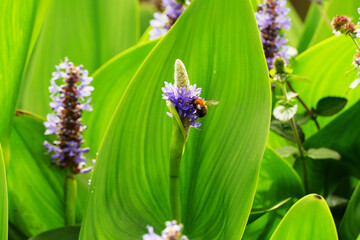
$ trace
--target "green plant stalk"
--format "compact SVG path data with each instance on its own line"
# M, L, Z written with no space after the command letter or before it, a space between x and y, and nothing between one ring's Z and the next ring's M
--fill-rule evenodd
M294 137L297 143L298 149L299 149L300 159L302 163L302 167L304 176L304 183L306 194L309 194L308 180L308 176L307 171L305 160L305 155L304 151L299 135L296 125L294 117L293 116L290 120L290 124L293 131ZM287 96L286 86L284 82L282 76L281 79L281 84L284 96L288 101Z
M353 36L350 35L350 37L353 41L359 51L360 51L360 47L356 40Z
M73 173L69 170L67 172L67 176L66 176L64 188L65 192L65 224L66 226L73 225L76 223L76 208L77 188L77 182L75 177Z
M170 184L169 188L171 212L172 220L176 220L179 224L181 221L181 216L180 193L179 185L180 167L181 159L184 152L186 140L183 132L177 120L173 117L172 133L170 145L170 166L169 170Z

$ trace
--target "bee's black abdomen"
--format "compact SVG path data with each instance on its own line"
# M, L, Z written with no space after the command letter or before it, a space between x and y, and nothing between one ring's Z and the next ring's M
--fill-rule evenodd
M197 111L197 116L198 114L199 118L202 118L206 116L207 112L207 107L205 106L201 106L201 109Z

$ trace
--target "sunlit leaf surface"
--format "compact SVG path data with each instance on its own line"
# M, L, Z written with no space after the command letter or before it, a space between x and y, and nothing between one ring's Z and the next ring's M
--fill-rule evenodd
M330 211L325 200L320 195L310 194L301 199L295 204L291 208L280 223L271 238L271 240L285 240L290 239L297 240L320 239L337 240L338 238L335 224Z
M168 174L169 146L171 131L171 120L166 114L166 103L161 97L161 89L165 81L173 82L173 66L176 59L181 59L187 68L191 83L203 88L203 97L220 101L218 106L209 108L209 113L202 121L201 131L192 129L182 162L180 188L184 234L191 239L237 239L241 238L250 210L255 191L260 162L265 145L270 118L270 100L268 76L259 36L251 6L247 1L231 1L209 0L205 9L200 0L194 0L175 25L150 53L125 92L103 142L95 169L85 217L81 231L80 239L118 238L129 239L139 239L146 231L146 225L153 225L157 233L163 229L164 224L170 217L168 190ZM247 24L238 24L239 20Z
M51 73L55 71L55 65L57 65L67 56L76 65L83 64L85 69L89 70L90 75L104 63L112 57L124 50L134 45L138 40L140 32L140 26L137 0L113 0L93 1L79 0L75 1L69 0L64 0L60 1L55 1L49 10L34 50L29 60L24 78L19 104L19 108L28 110L37 114L44 116L51 110L48 105L50 101L48 88L50 84ZM34 89L36 89L36 95L34 95Z

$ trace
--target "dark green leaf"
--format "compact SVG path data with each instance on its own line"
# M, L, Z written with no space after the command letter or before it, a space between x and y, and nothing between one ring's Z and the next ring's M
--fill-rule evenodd
M345 106L347 102L347 100L346 98L338 97L327 97L320 99L320 100L317 104L315 111L316 114L320 116L331 116L337 113L342 110Z
M282 219L293 204L294 204L295 200L290 200L278 208L272 211L268 212L264 214L257 214L258 216L254 214L250 215L250 217L244 233L243 240L256 240L269 239ZM255 219L251 219L255 217Z
M259 179L253 204L252 209L252 213L256 213L260 212L269 211L278 207L293 197L301 197L304 192L300 178L297 173L293 170L291 166L271 149L268 147L265 151L261 164Z
M350 199L349 203L347 207L343 218L340 225L339 232L342 239L347 240L351 240L356 238L360 233L360 180L353 194Z
M360 156L360 140L359 142L360 129L358 126L360 119L360 101L346 111L340 115L334 120L316 134L310 138L303 144L306 149L315 148L326 148L331 149L337 152L341 155L342 159L341 163L348 167L348 169L353 172L354 176L360 177L360 162L358 156Z
M28 238L27 236L18 229L11 223L9 221L9 240L27 240Z
M30 239L28 240L65 240L63 239L70 240L78 240L79 236L80 229L80 225L78 226L70 226L56 229L45 232L33 237Z
M152 51L135 75L122 98L101 146L92 181L86 213L81 230L80 239L139 239L146 231L146 225L152 225L157 233L164 229L164 222L170 219L168 188L169 184L169 146L171 131L171 120L166 114L166 103L161 97L161 89L164 85L164 81L173 82L173 67L176 59L181 59L187 68L191 83L203 88L203 98L221 101L218 106L209 109L208 115L201 121L202 125L200 132L192 128L182 161L180 179L180 189L184 234L193 240L204 239L240 239L244 230L255 192L262 154L264 150L270 117L270 89L267 70L259 35L251 5L249 1L232 1L212 0L206 1L206 9L201 0L194 0L167 34ZM247 23L239 26L238 21ZM222 221L226 215L226 222Z
M287 139L293 142L296 142L294 138L293 132L291 126L289 122L282 122L276 119L271 120L271 124L270 129L274 132ZM299 135L302 142L306 141L305 140L305 136L303 132L301 127L297 124L296 124Z

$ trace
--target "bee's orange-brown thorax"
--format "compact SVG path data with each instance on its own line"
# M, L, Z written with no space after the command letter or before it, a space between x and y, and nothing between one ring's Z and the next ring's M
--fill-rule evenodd
M202 106L206 105L205 104L205 101L199 98L198 98L194 100L194 104L198 104Z

